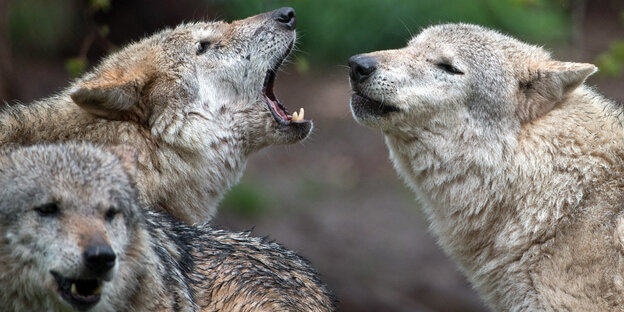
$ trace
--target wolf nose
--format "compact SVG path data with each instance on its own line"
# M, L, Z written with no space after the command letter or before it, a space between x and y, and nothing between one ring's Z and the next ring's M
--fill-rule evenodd
M295 29L296 21L296 16L295 11L293 8L289 7L284 7L274 11L272 15L273 20L284 25L287 29L291 30Z
M374 57L363 54L359 54L357 55L353 56L349 59L350 75L351 81L360 83L364 81L376 70L377 66L377 61Z
M116 256L114 252L111 247L107 244L94 244L87 247L84 251L83 255L86 267L95 274L99 275L103 275L113 268L115 264Z

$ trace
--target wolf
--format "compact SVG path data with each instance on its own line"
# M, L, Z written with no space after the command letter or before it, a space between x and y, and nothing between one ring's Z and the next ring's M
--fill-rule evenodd
M606 99L583 83L597 69L593 64L557 61L543 48L525 43L496 31L470 24L443 24L428 27L411 39L405 48L355 55L349 60L351 85L354 92L350 104L354 118L361 124L382 131L396 171L416 193L430 222L430 228L442 247L458 264L491 309L501 311L624 311L624 221L622 199L624 187L624 131L621 105Z
M108 145L129 144L139 149L139 160L137 182L141 200L151 207L171 214L189 224L200 223L210 220L225 192L241 178L249 155L269 145L295 143L307 138L313 126L312 121L304 119L303 108L292 114L278 101L273 89L277 71L292 49L296 38L296 16L293 8L283 8L230 23L220 22L199 22L182 24L173 29L167 29L128 46L104 59L101 64L56 95L27 105L18 104L0 108L0 146L23 145L40 142L86 141Z
M0 297L3 311L94 311L334 311L335 300L306 260L276 243L244 233L236 233L215 229L208 225L189 226L167 214L142 208L134 182L139 170L136 165L137 152L133 147L119 146L102 148L88 143L66 143L62 144L40 144L3 151L0 155Z

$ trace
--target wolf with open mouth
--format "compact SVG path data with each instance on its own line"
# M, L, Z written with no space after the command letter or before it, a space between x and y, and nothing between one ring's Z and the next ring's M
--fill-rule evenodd
M334 311L336 306L333 297L306 260L276 243L242 233L214 229L207 224L196 226L186 225L167 214L145 210L138 200L134 180L137 174L135 149L127 146L101 148L88 143L65 143L61 144L39 144L6 151L0 148L0 212L0 310L4 312L27 312L44 311L65 312L88 311L92 312L245 311Z
M129 144L139 149L139 172L137 181L141 199L146 204L168 212L189 224L207 221L214 215L217 205L227 190L239 181L250 154L270 145L296 143L306 138L313 127L312 122L304 119L303 109L291 114L278 100L273 89L277 70L292 50L296 37L296 17L293 8L283 8L234 22L188 23L153 35L112 54L97 67L57 95L26 105L18 104L0 109L0 146L75 140L89 141L101 144Z

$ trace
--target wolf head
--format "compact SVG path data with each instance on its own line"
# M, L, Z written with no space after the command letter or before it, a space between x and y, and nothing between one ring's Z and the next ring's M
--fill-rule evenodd
M541 48L523 43L515 39L479 26L464 24L444 24L427 28L413 38L405 48L357 55L349 60L352 89L356 91L351 100L352 111L356 120L364 125L381 129L387 134L403 135L415 131L437 132L452 129L459 131L469 128L482 130L486 133L518 126L536 119L547 113L584 82L587 77L596 71L596 67L590 64L559 62L551 59L550 55Z
M39 145L3 152L0 156L0 269L0 300L7 311L84 311L96 307L93 311L115 311L123 308L108 304L103 308L99 301L114 302L135 290L123 288L130 282L115 276L137 265L134 261L141 252L137 246L140 212L133 182L132 171L135 166L136 156L132 149L120 147L110 148L119 157L91 146L82 144L74 144L66 146Z
M184 24L172 29L165 30L132 45L104 60L101 65L80 79L70 90L72 100L91 113L104 118L116 120L133 120L147 127L153 136L176 146L183 146L190 149L203 149L207 143L202 138L219 136L221 132L232 133L245 142L247 151L252 152L267 145L294 143L308 136L313 123L291 115L278 101L273 91L273 85L277 70L292 49L295 42L295 11L289 7L277 10L230 23L221 22L205 23L201 22Z

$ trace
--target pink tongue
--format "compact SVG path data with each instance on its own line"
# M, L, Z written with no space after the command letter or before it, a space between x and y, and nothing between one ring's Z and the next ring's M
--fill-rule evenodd
M280 108L277 102L272 100L267 96L266 97L266 98L270 104L275 113L281 118L285 120L290 120L292 117L287 114L286 113L283 109Z

